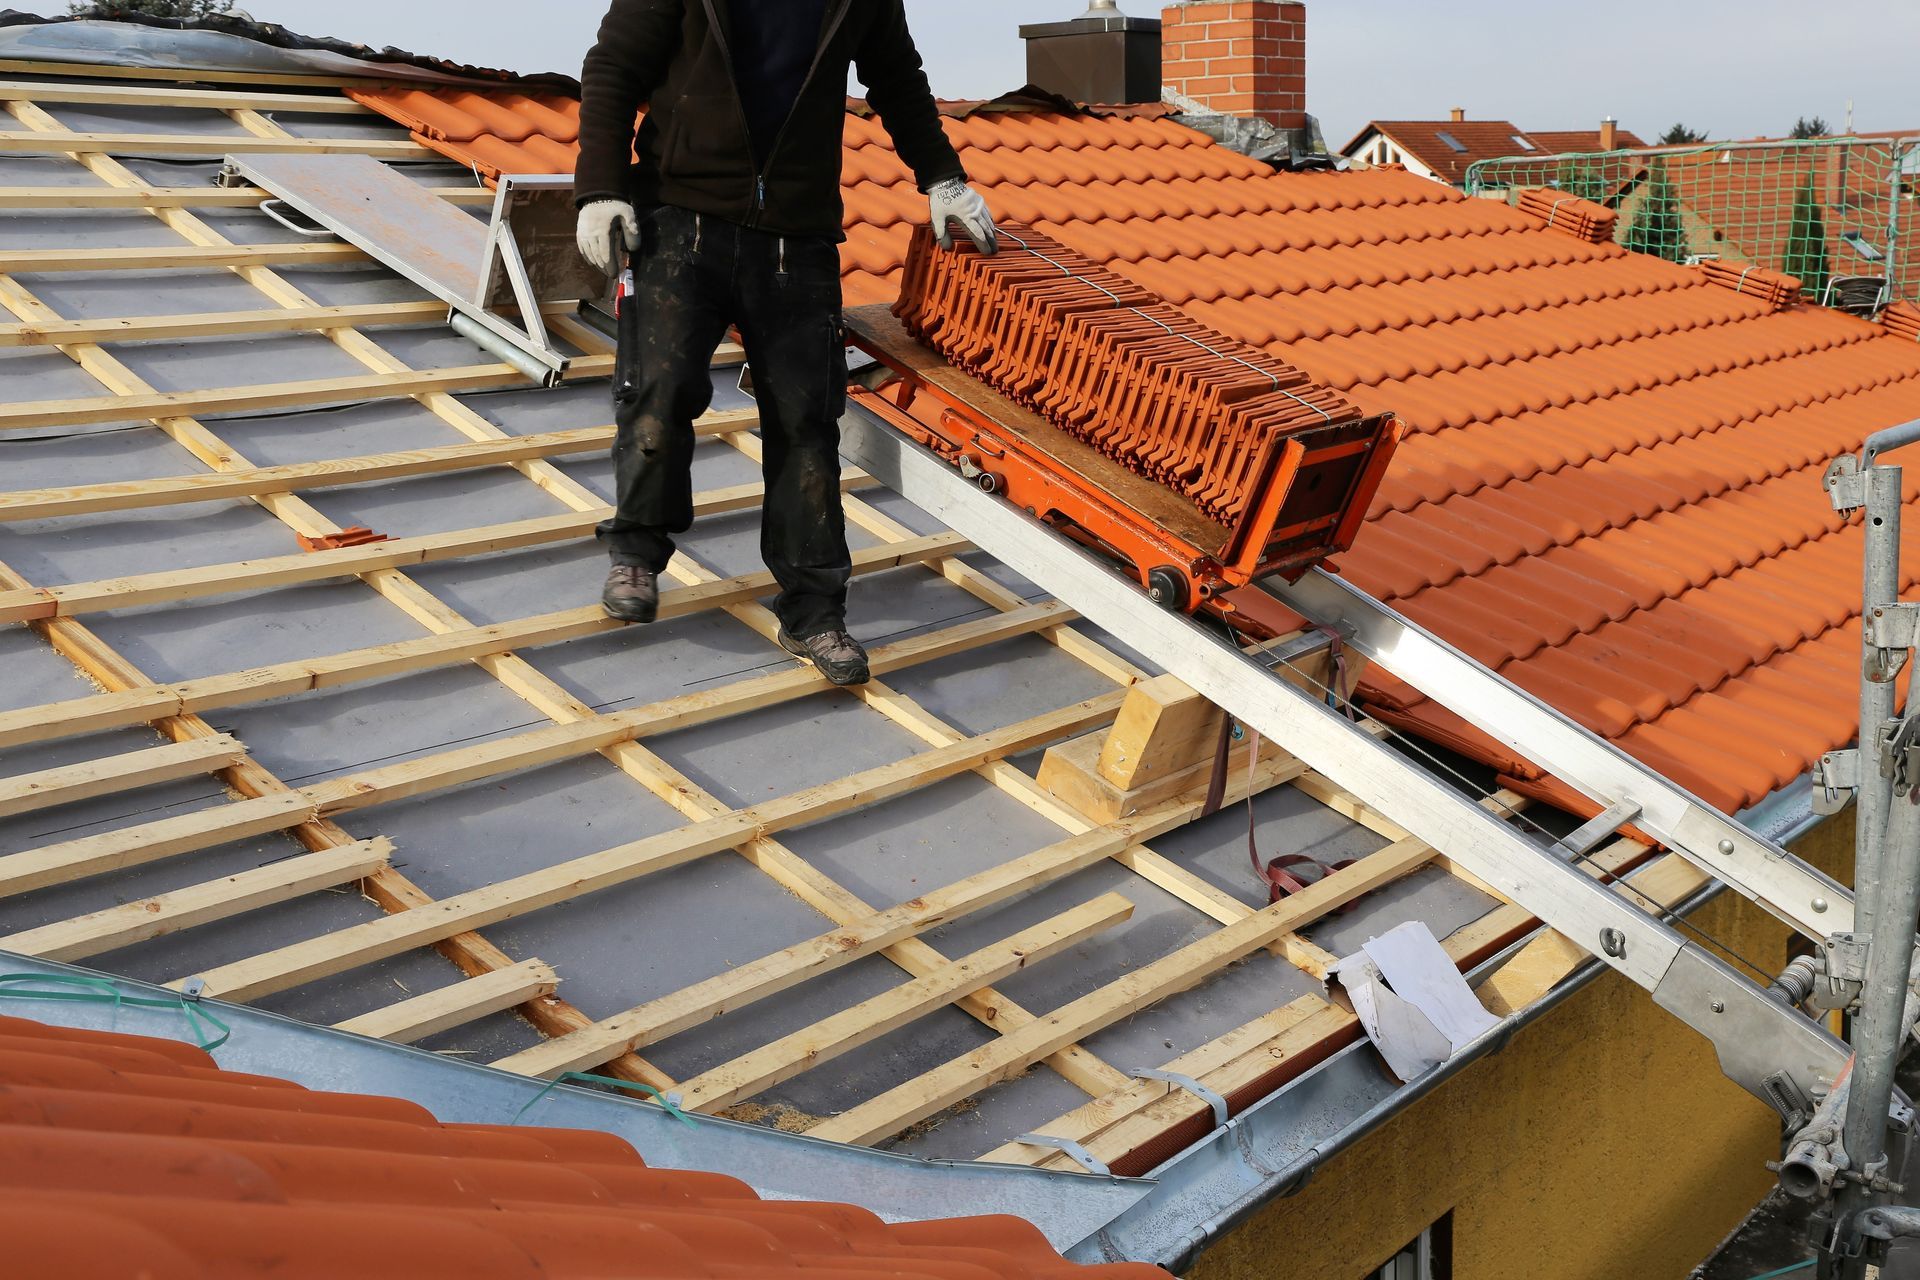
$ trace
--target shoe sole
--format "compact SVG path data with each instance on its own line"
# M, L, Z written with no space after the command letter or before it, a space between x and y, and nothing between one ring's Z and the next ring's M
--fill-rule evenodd
M657 603L651 606L630 606L618 604L603 598L602 603L603 611L610 617L627 623L640 624L652 623L657 617Z
M830 682L839 687L853 687L871 682L870 668L863 667L856 672L849 672L844 679L828 667L822 666L801 644L782 629L775 638L782 649L796 658L815 666Z

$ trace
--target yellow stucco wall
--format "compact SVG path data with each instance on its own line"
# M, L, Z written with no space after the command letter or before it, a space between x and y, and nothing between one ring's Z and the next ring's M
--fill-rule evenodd
M1472 1065L1320 1171L1301 1193L1271 1204L1200 1257L1188 1273L1199 1280L1347 1280L1367 1275L1444 1214L1453 1213L1453 1276L1458 1280L1681 1280L1741 1220L1772 1184L1763 1162L1779 1156L1775 1113L1723 1078L1708 1043L1656 1008L1642 990L1611 972L1517 1035L1500 1054ZM1699 926L1757 964L1777 969L1787 959L1787 930L1739 896L1724 892L1693 918ZM1844 880L1850 878L1852 824L1845 814L1801 840L1796 852Z

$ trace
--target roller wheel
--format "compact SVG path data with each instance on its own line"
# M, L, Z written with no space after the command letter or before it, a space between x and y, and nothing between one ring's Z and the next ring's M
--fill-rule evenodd
M1161 566L1153 569L1148 573L1147 584L1149 598L1162 607L1174 612L1185 611L1189 598L1187 578L1172 566Z

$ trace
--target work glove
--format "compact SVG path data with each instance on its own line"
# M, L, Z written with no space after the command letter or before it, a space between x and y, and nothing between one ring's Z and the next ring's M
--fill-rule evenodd
M601 199L590 202L579 210L577 225L577 246L582 257L604 275L612 276L617 268L611 240L617 229L627 252L640 248L638 221L633 206L628 202L612 199Z
M990 211L983 197L962 179L954 178L939 182L929 192L932 224L942 249L952 248L950 221L957 221L982 254L991 255L997 252L998 244L997 234Z

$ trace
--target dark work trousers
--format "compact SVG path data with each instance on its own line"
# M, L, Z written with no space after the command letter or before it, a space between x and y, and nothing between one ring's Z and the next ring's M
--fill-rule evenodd
M763 452L762 558L782 590L774 608L789 634L801 639L845 627L845 604L851 567L839 487L839 419L845 411L847 372L841 325L840 263L836 246L824 238L782 237L671 207L642 212L642 245L632 256L634 289L615 386L617 508L598 529L614 560L661 572L674 552L673 536L693 523L691 465L695 439L692 425L711 403L711 359L729 324L738 326L753 374Z

